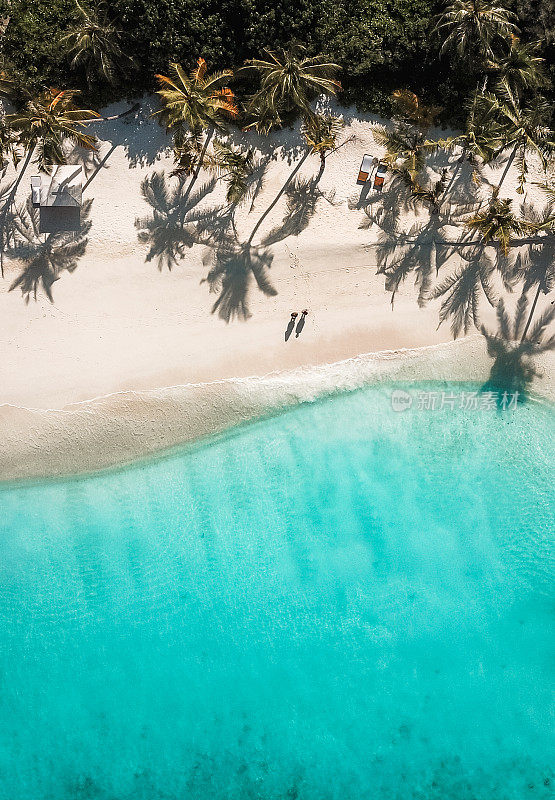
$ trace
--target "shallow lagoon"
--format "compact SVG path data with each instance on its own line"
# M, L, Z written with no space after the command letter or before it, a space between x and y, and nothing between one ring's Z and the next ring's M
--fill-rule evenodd
M65 481L7 487L0 491L2 514L0 545L0 798L24 800L199 800L214 799L383 800L517 800L552 797L553 654L554 408L532 401L504 413L493 409L420 409L419 392L469 391L478 387L406 386L415 402L402 414L391 411L391 386L382 385L312 403L162 459L119 471Z

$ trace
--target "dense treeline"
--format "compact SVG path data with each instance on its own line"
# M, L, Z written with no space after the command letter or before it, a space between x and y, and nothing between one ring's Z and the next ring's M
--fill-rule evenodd
M95 86L87 82L84 67L77 65L71 71L71 85L84 91L84 99L95 106L119 97L154 89L154 73L166 71L169 61L176 61L191 69L200 54L216 69L236 67L249 58L259 56L264 47L284 45L295 39L305 44L312 53L325 52L342 67L343 103L353 102L364 109L388 113L391 91L401 86L409 87L425 100L443 106L443 121L462 122L461 101L470 93L473 78L451 53L438 60L438 39L431 34L434 17L443 5L433 0L274 0L271 4L264 0L114 0L108 5L110 18L120 31L122 51L133 57L133 68L127 67L114 85L101 81ZM63 38L76 18L75 0L0 0L0 15L10 19L2 39L3 68L31 92L67 84L69 60ZM514 1L513 6L519 15L523 40L540 39L548 58L553 56L553 0Z

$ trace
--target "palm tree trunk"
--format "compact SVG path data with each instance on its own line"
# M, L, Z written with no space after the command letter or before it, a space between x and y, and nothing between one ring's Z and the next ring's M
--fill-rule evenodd
M521 342L525 340L529 327L531 323L532 319L541 290L541 285L538 285L538 287L531 309L529 316L522 335Z
M463 147L462 153L453 172L451 179L448 185L442 195L438 200L439 203L440 201L447 197L451 188L466 157L466 152L467 148Z
M0 276L4 277L3 259L4 257L4 227L7 214L15 198L19 186L24 174L28 167L34 152L34 147L31 147L27 153L22 167L10 191L7 199L0 213Z
M498 185L496 190L498 193L500 189L511 166L517 153L520 142L518 141L515 145L506 165Z
M192 189L199 175L203 165L205 155L210 141L215 131L215 126L211 126L207 132L199 158L191 180L182 200L183 205L185 205L188 199Z
M286 189L305 161L310 154L312 150L307 150L299 162L291 173L273 201L259 219L254 227L248 240L248 244L251 244L256 233L262 223L273 209L276 205L284 193Z
M94 123L110 121L121 119L129 116L134 113L140 109L140 103L135 103L134 105L125 111L118 114L106 117L100 117L94 118L90 120L86 120L87 124Z

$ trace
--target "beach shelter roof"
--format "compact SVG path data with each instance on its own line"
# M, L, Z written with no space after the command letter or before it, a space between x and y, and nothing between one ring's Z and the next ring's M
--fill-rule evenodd
M51 174L42 179L41 188L41 207L81 207L82 199L83 171L82 166L70 165L56 165L51 168Z

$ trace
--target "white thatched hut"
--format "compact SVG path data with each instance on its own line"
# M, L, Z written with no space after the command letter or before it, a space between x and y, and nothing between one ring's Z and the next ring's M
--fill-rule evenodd
M83 170L81 166L71 165L55 165L50 170L50 174L31 177L31 183L33 206L40 208L40 231L46 233L64 231L78 231L80 227L80 216L82 200Z

